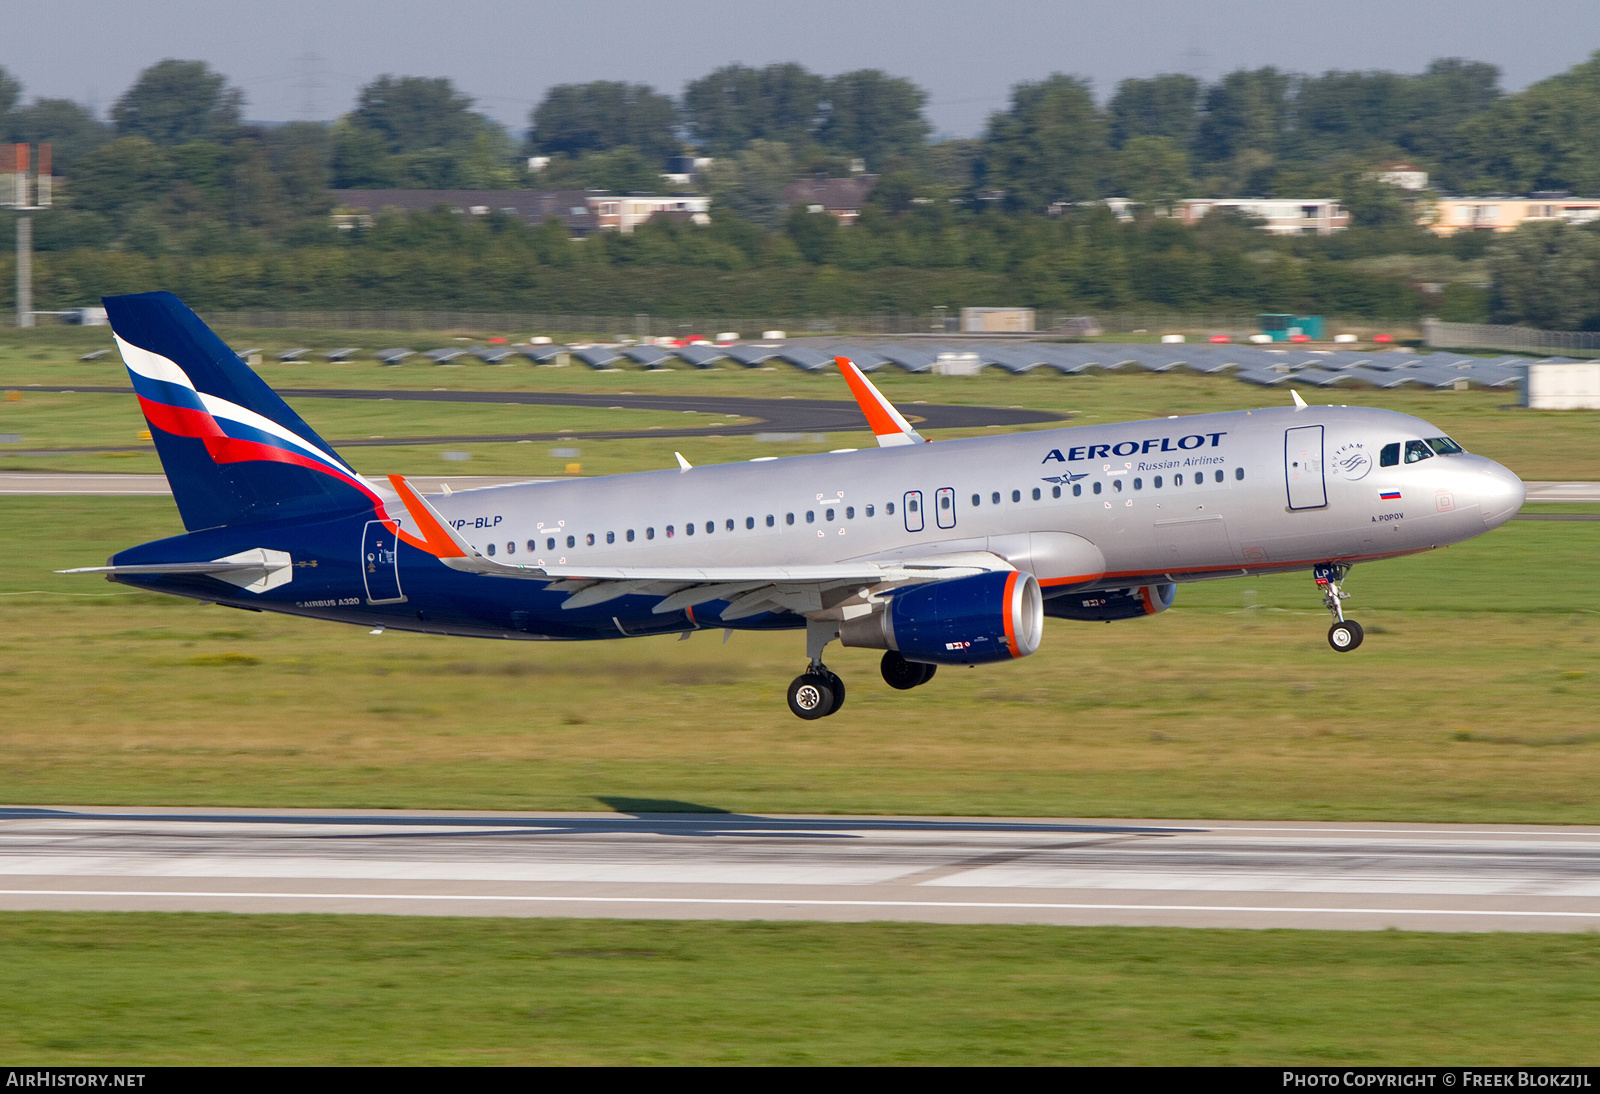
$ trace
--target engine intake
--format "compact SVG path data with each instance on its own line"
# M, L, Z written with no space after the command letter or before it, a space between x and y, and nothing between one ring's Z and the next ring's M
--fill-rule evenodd
M1043 633L1043 603L1038 581L1023 570L988 573L916 586L897 592L881 612L847 621L840 627L840 642L846 646L895 650L908 660L936 664L973 664L1021 658L1037 651Z
M1047 616L1085 621L1109 621L1133 618L1160 613L1170 607L1175 599L1176 584L1167 584L1063 594L1044 601L1043 612Z

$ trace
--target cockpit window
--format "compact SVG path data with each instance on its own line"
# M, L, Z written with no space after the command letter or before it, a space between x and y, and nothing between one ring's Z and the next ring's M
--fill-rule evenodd
M1400 460L1400 446L1397 442L1384 445L1380 453L1380 466L1387 467L1398 465Z
M1433 453L1429 448L1426 443L1420 440L1411 440L1406 442L1405 449L1405 462L1409 464L1418 462L1433 457Z
M1460 454L1465 451L1461 446L1449 438L1441 436L1427 439L1428 444L1437 455L1444 455Z

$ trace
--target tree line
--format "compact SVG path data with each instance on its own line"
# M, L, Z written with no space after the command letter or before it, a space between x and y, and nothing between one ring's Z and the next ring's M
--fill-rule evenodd
M1296 75L1269 68L1236 71L1209 85L1180 74L1122 81L1102 107L1085 80L1064 75L1018 84L978 138L931 141L922 88L875 69L824 77L795 64L721 67L672 97L644 85L603 81L550 88L519 138L483 115L448 80L384 75L361 89L353 108L333 123L248 124L241 92L203 62L166 60L144 71L102 118L70 100L34 99L0 69L0 139L54 144L59 203L34 226L48 293L98 293L115 269L183 270L206 299L283 288L285 304L402 303L431 299L436 283L396 255L442 263L445 246L467 263L530 263L527 285L486 273L483 293L556 292L538 270L576 270L594 293L614 292L632 270L643 285L675 283L642 270L739 276L708 294L773 293L786 278L838 284L901 285L891 310L918 310L923 304L1032 303L1042 306L1240 306L1397 316L1447 309L1453 318L1600 323L1587 263L1593 231L1552 228L1495 243L1489 290L1451 285L1442 300L1399 276L1359 273L1352 261L1378 254L1483 253L1483 240L1440 241L1419 231L1399 192L1374 180L1373 165L1400 158L1428 170L1439 187L1457 191L1600 190L1600 53L1586 62L1514 95L1502 92L1494 66L1454 59L1436 60L1418 75L1371 72ZM665 158L682 153L715 159L697 183L715 199L710 229L674 226L558 247L551 231L488 222L409 245L442 229L425 215L413 229L386 219L369 231L335 231L330 188L597 188L620 192L659 191ZM1327 239L1274 240L1223 219L1190 230L1147 213L1181 196L1337 196L1352 210L1358 229ZM782 189L795 178L849 173L855 161L880 177L858 229L783 206ZM1145 203L1146 213L1129 224L1083 205L1112 194ZM321 271L308 288L271 272L283 266ZM206 281L220 269L245 278L235 289ZM1527 288L1548 276L1564 288L1554 296ZM749 299L737 311L784 311ZM549 157L544 169L530 173L527 156ZM884 271L918 271L897 282Z

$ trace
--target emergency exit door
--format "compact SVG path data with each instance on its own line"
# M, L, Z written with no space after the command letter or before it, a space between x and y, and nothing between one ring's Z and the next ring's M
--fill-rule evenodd
M1285 469L1289 509L1294 510L1321 508L1327 505L1323 457L1324 427L1320 425L1290 428L1286 431L1285 450Z

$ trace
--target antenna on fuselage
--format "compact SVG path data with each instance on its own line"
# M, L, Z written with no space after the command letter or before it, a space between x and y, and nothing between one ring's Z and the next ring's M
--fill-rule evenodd
M1291 393L1293 400L1296 409L1302 409L1307 407L1308 405L1298 393L1295 389L1291 389Z
M674 453L681 471L686 471L692 468L692 464L679 452Z

